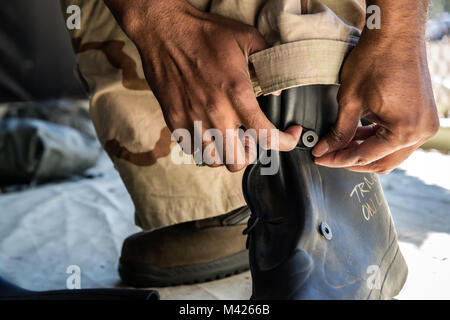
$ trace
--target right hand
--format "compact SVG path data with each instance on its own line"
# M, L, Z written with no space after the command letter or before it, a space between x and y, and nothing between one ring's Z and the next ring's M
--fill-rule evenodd
M124 29L139 49L147 82L154 93L161 106L167 125L171 131L181 128L190 130L193 141L194 134L204 134L194 131L194 121L202 120L203 131L212 128L219 129L223 137L223 150L217 150L224 162L226 158L226 144L233 141L235 159L244 156L244 163L225 163L226 167L232 172L240 170L254 160L246 142L242 142L234 136L227 135L226 129L236 129L241 127L258 130L263 129L270 130L276 128L267 118L258 105L249 74L248 57L253 53L267 48L266 42L255 28L220 16L200 11L189 5L186 1L174 0L156 1L126 1L127 14L119 19ZM301 126L294 126L279 134L279 146L275 145L269 141L263 141L268 148L283 151L290 151L297 145L301 132ZM218 142L202 138L203 150L209 144ZM216 159L209 166L218 166L224 164ZM141 7L129 9L137 5Z

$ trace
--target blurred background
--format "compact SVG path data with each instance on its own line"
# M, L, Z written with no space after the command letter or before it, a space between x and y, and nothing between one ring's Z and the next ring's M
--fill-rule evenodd
M136 231L133 204L113 166L98 144L89 116L87 96L77 76L76 65L59 2L55 0L16 0L1 2L0 9L0 275L28 289L43 290L66 288L67 270L70 265L80 266L82 273L82 288L120 286L117 270L117 262L123 239ZM438 134L391 174L381 177L384 189L398 230L401 248L409 265L410 273L407 283L398 299L450 299L450 40L450 0L432 0L427 28L429 63L435 95L441 119L441 128ZM162 298L221 299L249 299L251 283L248 272L231 278L197 285L168 288L160 290Z

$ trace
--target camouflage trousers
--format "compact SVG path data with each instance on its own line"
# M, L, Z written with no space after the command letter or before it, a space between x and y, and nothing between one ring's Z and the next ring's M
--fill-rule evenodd
M70 31L77 60L80 77L90 92L90 112L99 140L112 160L134 202L136 213L136 223L146 231L182 222L206 218L223 214L245 205L241 189L242 173L230 173L224 168L199 167L193 164L173 164L170 154L181 150L177 144L171 141L171 133L165 124L159 104L145 80L138 51L133 42L127 37L103 2L99 0L61 0L63 12L70 5L78 5L81 9L81 28ZM365 0L188 0L193 6L255 26L270 44L271 48L250 56L255 94L266 94L290 87L313 84L337 84L340 68L346 54L356 44L365 21Z

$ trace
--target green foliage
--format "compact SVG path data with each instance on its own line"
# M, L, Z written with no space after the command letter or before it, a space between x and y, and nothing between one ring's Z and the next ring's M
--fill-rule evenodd
M438 15L444 12L450 12L450 0L432 0L430 4L429 17L429 18L433 18Z

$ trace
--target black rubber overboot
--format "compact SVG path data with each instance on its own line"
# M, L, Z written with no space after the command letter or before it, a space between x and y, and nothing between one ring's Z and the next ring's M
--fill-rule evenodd
M252 299L390 299L399 293L407 277L407 267L398 246L395 228L378 177L374 174L350 172L344 169L335 169L319 166L314 163L311 149L333 124L336 118L338 108L336 100L337 86L314 85L285 90L280 96L259 97L259 104L268 117L281 130L297 123L304 128L298 147L290 152L276 152L271 156L279 161L279 171L274 175L261 175L262 164L258 163L247 168L243 180L243 192L252 214L245 233L249 233L248 244L253 285Z

